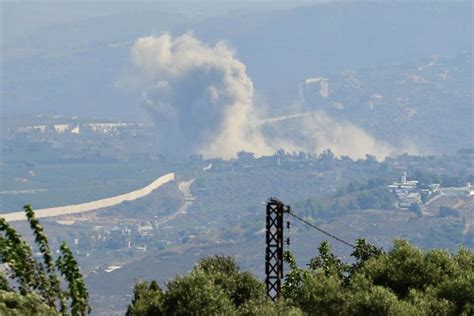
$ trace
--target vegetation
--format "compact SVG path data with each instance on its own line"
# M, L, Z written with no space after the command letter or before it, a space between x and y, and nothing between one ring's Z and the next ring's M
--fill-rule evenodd
M307 269L299 268L290 252L285 253L285 259L290 268L286 276L282 292L283 298L277 303L270 302L265 296L264 285L249 273L240 271L234 260L230 257L216 256L202 259L187 276L179 276L165 285L167 290L162 290L154 280L149 284L141 281L135 285L133 298L126 315L214 315L218 314L243 315L299 315L303 314L314 315L471 315L474 311L474 254L466 249L460 249L456 256L441 250L434 250L423 252L405 241L395 241L392 251L384 252L360 239L352 255L355 259L353 264L344 263L332 253L328 242L323 242L318 249L318 255L311 259Z
M202 259L187 276L179 276L167 283L163 290L156 282L139 282L135 285L132 301L127 310L128 315L306 315L472 315L474 311L474 253L462 247L456 255L440 250L421 251L406 241L395 241L393 248L387 253L359 239L353 253L354 260L352 264L345 263L333 254L328 242L321 243L316 256L309 261L306 269L300 268L290 252L285 253L285 260L290 269L284 280L281 298L276 304L266 297L264 284L248 272L242 272L233 258L219 255ZM41 258L35 257L33 249L4 219L0 219L0 248L1 262L7 264L7 275L0 273L0 315L56 315L84 315L90 312L88 293L76 262L67 245L63 243L58 251L60 255L54 260L45 234L30 206L25 206L25 211ZM62 281L68 285L63 290Z
M366 183L361 183L357 181L352 181L346 186L337 190L336 195L323 198L308 198L304 202L296 203L295 207L304 214L313 218L328 220L340 216L349 211L371 209L385 210L394 208L396 203L396 198L394 194L389 191L386 187L388 180L384 178L369 178Z
M308 270L299 269L290 253L285 257L291 268L285 280L284 294L287 305L299 307L305 314L348 315L471 315L474 311L474 253L461 248L456 256L440 250L423 252L404 241L396 241L391 251L385 253L359 240L353 255L356 260L352 265L344 264L330 252L329 244L323 242L318 250L320 254L311 260Z
M233 258L224 256L215 256L202 259L187 276L179 276L167 284L166 290L162 290L154 280L149 284L145 282L139 282L135 285L133 299L127 311L127 315L231 315L235 314L246 315L266 315L282 313L297 313L296 309L280 304L275 305L266 298L264 285L251 274L247 272L241 272L238 265Z
M30 205L25 205L24 210L34 236L36 247L40 254L39 258L35 256L32 248L4 218L0 218L0 262L7 265L6 271L12 282L8 282L6 276L2 274L0 278L0 313L7 315L42 314L47 315L57 313L65 315L84 315L90 313L90 308L88 302L88 293L78 266L72 253L66 243L62 243L58 251L60 255L54 260L45 232L37 219ZM61 278L68 284L67 289L63 289L61 285ZM30 312L25 313L26 309Z
M0 290L0 315L10 315L14 316L33 315L45 316L56 315L60 315L55 309L50 307L42 301L41 297L35 294L31 293L26 295L22 295L16 292Z
M428 188L429 185L436 183L440 184L444 187L462 187L466 185L466 183L473 182L474 178L474 174L467 173L465 168L464 168L460 170L459 169L458 174L438 174L417 169L414 174L414 178L419 181L417 186L422 189Z

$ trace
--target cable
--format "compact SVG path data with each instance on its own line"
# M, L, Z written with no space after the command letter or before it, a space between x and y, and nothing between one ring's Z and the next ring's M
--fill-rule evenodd
M304 219L293 213L291 209L290 210L289 208L288 213L289 214L297 219L302 222L306 224L320 232L335 240L340 242L354 249L357 249L369 255L372 255L377 254L377 251L373 252L365 249L363 248L359 248L355 245L324 230Z
M346 245L354 249L358 248L353 244L342 239L322 229L311 223L295 214L290 210L288 213L300 221L308 225L322 233Z

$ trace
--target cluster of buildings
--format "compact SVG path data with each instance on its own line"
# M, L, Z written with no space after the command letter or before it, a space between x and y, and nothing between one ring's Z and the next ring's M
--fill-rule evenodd
M47 133L68 134L66 133L75 134L79 134L85 131L88 132L106 134L115 135L120 133L121 131L129 129L134 129L146 127L146 124L138 123L128 123L116 122L114 123L88 123L80 124L76 123L72 124L63 124L41 125L28 126L24 127L19 127L10 129L10 132L15 133L21 133L38 132L43 134Z
M409 209L413 203L418 204L425 203L440 192L440 184L430 184L427 188L421 189L418 186L418 180L407 180L407 173L403 172L400 177L399 182L394 182L387 187L391 192L395 193L398 199L398 207L401 209Z
M157 239L155 234L155 227L152 222L141 223L128 225L123 223L117 226L110 227L96 226L92 233L75 238L74 243L79 249L94 249L105 248L119 250L131 249L138 251L147 251L147 246L151 246L155 248L161 248L170 244L170 241Z
M474 196L474 187L469 183L463 187L447 187L443 188L440 184L431 184L422 188L418 184L418 180L407 180L407 172L402 172L399 182L394 182L388 186L388 189L396 195L398 199L398 207L401 209L409 209L413 203L419 204L423 204L427 202L437 195L459 197L463 197Z

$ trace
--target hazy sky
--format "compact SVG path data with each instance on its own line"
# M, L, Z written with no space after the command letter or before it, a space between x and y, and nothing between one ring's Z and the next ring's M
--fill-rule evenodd
M359 157L365 152L385 154L393 149L428 147L426 151L456 143L445 139L447 135L465 143L466 128L472 125L469 119L468 86L472 86L472 76L461 70L472 61L464 57L472 53L472 2L392 1L296 1L278 2L269 1L145 2L1 2L1 114L54 113L126 120L156 120L156 113L151 115L147 102L165 101L174 106L195 97L213 96L227 115L211 114L223 120L210 124L202 122L192 128L219 126L220 134L205 138L209 150L225 130L244 131L251 137L230 133L243 148L252 148L255 140L262 152L284 145L296 150L318 151L329 144L343 154L344 150ZM132 56L134 43L141 38L160 38L165 33L176 39L186 33L200 43L199 49L213 49L218 44L226 47L232 63L241 65L241 78L247 78L246 99L218 99L219 94L226 90L222 73L224 66L209 62L209 67L220 74L213 77L202 71L203 66L198 63L188 69L185 80L172 80L165 76L162 80L175 84L175 96L187 95L188 99L173 98L173 94L157 98L149 85L155 81L141 82L144 86L129 85L149 70L141 68L141 74ZM277 140L263 139L249 121L301 113L307 111L322 113L317 117L301 119L299 143L283 135ZM451 116L460 130L452 134L438 125L439 135L419 133L417 141L401 132L428 126L425 121ZM326 78L329 87L327 99L301 98L302 85L307 78ZM229 107L236 100L243 106L230 117L242 114L233 129L225 129ZM419 73L418 66L431 63L434 59L441 62L433 73ZM385 106L374 108L373 97L379 95L386 96ZM450 105L436 104L448 92L453 94L448 99L458 98ZM389 114L394 116L391 126L381 122ZM399 88L399 82L412 82L409 86ZM439 78L453 78L453 81L437 82ZM221 61L211 53L208 60ZM180 115L182 122L190 120L184 115ZM310 130L320 131L317 138ZM217 129L211 128L205 133L213 133Z

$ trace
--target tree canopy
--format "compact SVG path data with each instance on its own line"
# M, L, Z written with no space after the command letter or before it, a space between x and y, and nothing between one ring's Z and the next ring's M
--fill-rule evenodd
M177 277L166 284L166 289L162 290L154 280L150 283L144 282L138 282L135 286L132 301L127 310L127 315L255 315L264 315L283 314L300 315L299 310L282 304L274 304L266 297L264 285L254 276L248 272L242 272L232 257L216 255L202 259L188 275Z
M306 269L299 268L291 252L285 253L285 259L290 269L285 278L281 299L276 304L266 298L263 283L247 272L241 272L234 259L223 256L215 256L202 259L188 275L177 277L166 284L166 289L161 289L156 282L140 282L135 285L133 298L126 315L329 315L472 315L474 311L474 255L471 251L461 248L456 255L443 250L422 251L406 241L395 241L392 250L385 252L359 239L352 255L355 260L350 264L345 263L331 252L330 243L324 242L318 247L316 256L311 259Z
M424 252L405 241L395 241L392 249L388 252L384 252L359 240L353 255L356 261L350 265L343 263L330 252L329 245L324 241L319 248L317 256L311 259L308 270L298 268L292 255L286 254L286 260L292 270L287 274L283 293L288 305L298 307L306 314L331 315L472 315L474 311L474 253L462 248L454 255L442 250L431 250Z
M264 284L251 273L242 271L233 257L217 255L201 259L189 274L178 276L161 287L154 281L137 283L134 288L132 300L127 310L127 315L357 315L474 315L474 252L461 247L457 253L436 249L426 251L416 248L407 241L397 240L389 251L384 251L362 240L358 240L352 254L354 261L347 264L334 255L328 242L322 242L317 248L317 252L304 269L299 267L292 253L286 252L284 258L289 268L284 281L281 296L278 302L273 302L266 297ZM25 212L35 239L35 249L39 249L40 257L34 256L32 248L4 219L0 219L0 260L6 267L6 273L0 273L0 315L70 315L84 315L89 313L88 293L77 263L67 245L63 243L58 250L59 256L54 259L45 233L30 206L25 206Z

